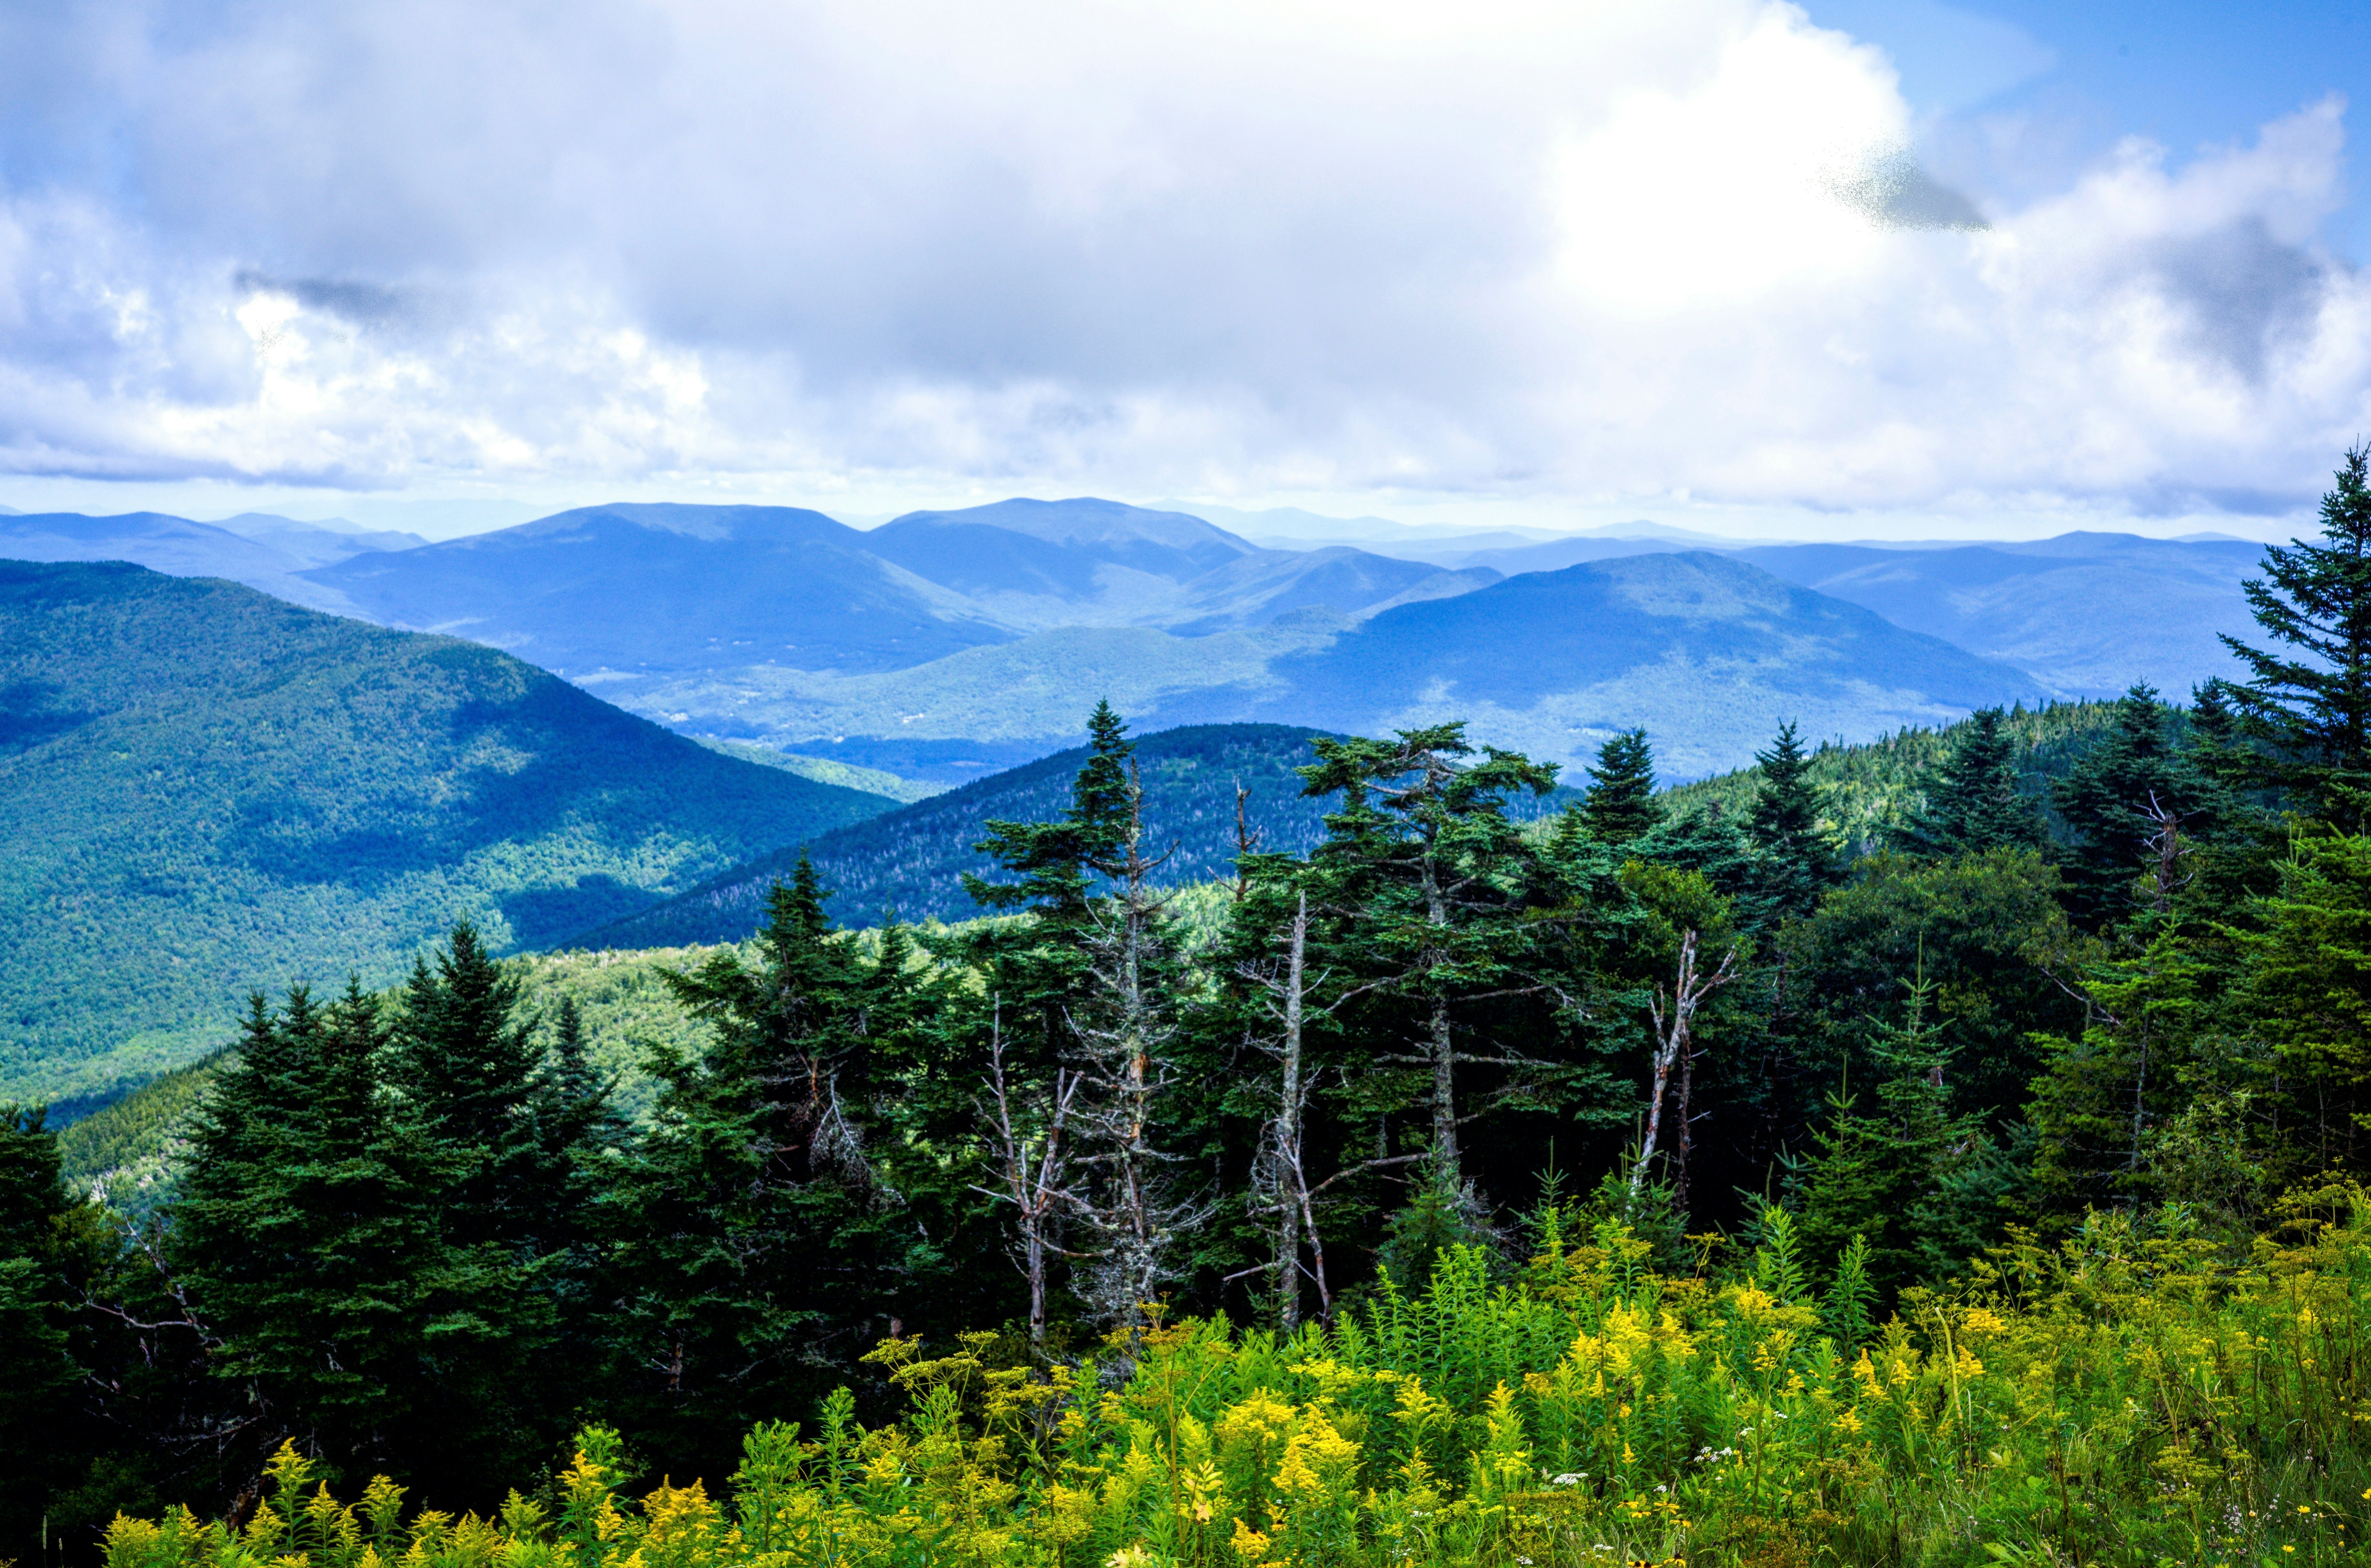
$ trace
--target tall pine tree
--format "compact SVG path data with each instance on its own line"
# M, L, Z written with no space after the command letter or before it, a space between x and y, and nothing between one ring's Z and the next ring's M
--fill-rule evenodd
M2269 776L2296 794L2300 804L2352 831L2361 831L2371 814L2371 446L2350 448L2320 505L2321 541L2265 549L2262 575L2243 585L2256 621L2285 649L2261 650L2226 633L2221 640L2249 667L2249 679L2225 688L2226 698L2248 734L2266 745Z
M1820 895L1839 880L1837 845L1821 822L1819 793L1810 777L1810 759L1802 748L1795 723L1784 723L1769 749L1755 754L1763 777L1749 816L1747 832L1760 857L1754 879L1756 893L1771 915L1799 915L1808 912Z
M1651 749L1644 728L1635 728L1617 735L1602 746L1596 764L1587 769L1591 784L1579 812L1584 828L1602 843L1622 844L1642 836L1661 822L1662 809L1655 799L1656 781Z

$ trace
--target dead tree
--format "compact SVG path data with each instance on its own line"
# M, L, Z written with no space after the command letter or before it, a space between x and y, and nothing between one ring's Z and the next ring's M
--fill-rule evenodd
M1735 948L1725 951L1717 970L1706 976L1698 966L1698 933L1689 928L1683 936L1667 1016L1665 990L1659 983L1649 1005L1654 1031L1653 1078L1647 1125L1638 1158L1631 1170L1630 1188L1634 1195L1641 1191L1659 1140L1666 1096L1673 1068L1691 1060L1695 1014L1704 998L1734 979ZM1683 1097L1680 1140L1683 1156L1688 1145ZM1692 1074L1683 1074L1683 1086L1692 1082ZM1684 1165L1681 1167L1681 1181L1684 1181Z
M1235 830L1237 875L1233 893L1234 901L1240 904L1249 892L1250 859L1257 852L1264 833L1249 823L1247 810L1249 790L1238 778L1235 782Z
M2180 870L2180 861L2192 852L2181 840L2180 823L2198 813L2180 813L2162 802L2152 789L2147 808L2142 814L2153 826L2144 841L2155 861L2150 875L2154 911L2161 914L2168 912L2172 895L2193 878Z
M1053 1257L1068 1255L1058 1241L1062 1216L1079 1205L1071 1179L1071 1154L1067 1139L1073 1106L1082 1080L1080 1074L1057 1065L1050 1084L1016 1115L1016 1101L1024 1097L1012 1085L1007 1067L999 1005L992 1016L988 1101L980 1106L1000 1184L974 1189L1015 1209L1020 1265L1028 1283L1030 1332L1033 1342L1042 1342L1046 1331L1048 1265Z
M1174 1081L1166 1049L1175 1031L1152 991L1165 946L1162 914L1169 899L1154 892L1150 878L1169 855L1149 856L1144 849L1140 772L1131 761L1120 841L1109 867L1119 887L1093 906L1086 941L1095 998L1086 1016L1070 1019L1081 1053L1078 1070L1089 1093L1075 1117L1084 1151L1080 1159L1095 1177L1080 1206L1081 1216L1096 1239L1083 1296L1096 1315L1114 1321L1134 1319L1173 1273L1171 1258L1182 1235L1209 1217L1212 1207L1178 1200L1165 1170L1176 1158L1157 1145L1158 1109Z

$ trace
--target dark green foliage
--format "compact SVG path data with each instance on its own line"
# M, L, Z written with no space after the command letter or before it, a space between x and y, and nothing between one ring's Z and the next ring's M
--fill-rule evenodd
M1865 1052L1872 1089L1840 1086L1829 1098L1829 1116L1813 1135L1811 1152L1790 1171L1788 1198L1807 1249L1823 1263L1858 1249L1854 1271L1877 1297L1888 1298L1905 1284L1940 1279L1995 1237L2006 1214L1984 1211L1982 1184L1957 1179L1962 1167L1980 1166L1988 1153L1982 1110L1954 1110L1954 1051L1930 1013L1935 989L1922 978L1912 981L1902 1019L1873 1029Z
M1777 938L1787 963L1787 1057L1799 1096L1822 1097L1840 1081L1874 1082L1874 1051L1909 1000L1908 976L1921 973L1932 987L1931 1023L1959 1065L1952 1084L1957 1104L1996 1119L2014 1116L2040 1063L2034 1031L2079 1029L2084 1007L2052 978L2066 966L2075 942L2060 903L2058 874L2033 851L1999 850L1936 864L1883 856L1866 863L1859 877L1822 900L1815 913Z
M1622 844L1651 830L1663 817L1656 798L1653 758L1645 729L1634 729L1616 736L1601 748L1597 762L1587 770L1591 781L1580 819L1592 836L1608 844Z
M1747 833L1761 858L1753 876L1756 894L1772 913L1801 916L1841 877L1837 846L1822 819L1820 792L1812 778L1811 761L1801 746L1795 724L1783 725L1768 751L1755 753L1761 782L1748 819Z
M928 1142L950 1132L948 1095L968 1091L960 1063L934 1051L930 1020L941 998L908 970L903 937L893 932L868 966L830 925L812 867L802 862L792 883L774 887L753 962L729 949L669 981L685 1005L711 1026L714 1040L701 1059L663 1049L651 1065L661 1085L653 1123L610 1184L602 1225L607 1258L602 1330L611 1348L613 1397L638 1429L693 1455L772 1413L799 1409L852 1374L854 1361L903 1316L926 1322L932 1307L977 1287L948 1278L955 1233L970 1223L969 1161L935 1156Z
M2116 724L2049 793L2071 841L2060 855L2072 912L2080 924L2094 928L2129 916L2143 906L2163 913L2192 872L2184 863L2192 843L2216 835L2229 811L2226 795L2187 755L2173 734L2173 715L2146 685L2135 685L2117 705Z
M516 1353L534 1353L538 1306L526 1272L492 1244L457 1242L440 1196L453 1178L455 1156L388 1087L391 1045L376 1001L353 985L325 1008L299 986L276 1014L253 996L237 1060L222 1073L196 1129L181 1197L170 1208L175 1270L188 1294L207 1304L203 1321L218 1343L209 1371L234 1385L250 1413L242 1434L257 1458L288 1436L342 1469L440 1469L449 1486L483 1461L533 1450L510 1425L506 1389Z
M739 940L762 924L768 889L806 852L817 866L834 917L850 925L875 923L887 910L908 921L970 919L981 912L965 878L1006 877L984 842L990 820L1041 822L1061 818L1071 806L1076 775L1092 753L1074 748L752 861L645 912L574 937L584 948L628 947ZM1139 772L1149 838L1166 853L1157 877L1168 887L1232 878L1238 785L1248 791L1245 814L1263 849L1303 855L1324 837L1324 804L1303 796L1297 772L1317 731L1273 725L1193 726L1133 738L1131 756ZM1509 806L1519 818L1549 814L1571 797L1562 790L1540 802Z
M121 564L0 565L0 708L23 721L0 752L0 903L12 912L8 942L0 948L0 1093L37 1083L62 1118L223 1044L236 1027L228 999L254 981L359 970L367 985L390 982L458 916L472 917L492 948L547 942L653 902L749 855L872 815L886 802L718 756L492 648L314 613L226 583L168 577Z
M74 1353L75 1297L67 1275L71 1205L60 1178L56 1140L40 1109L0 1104L0 1550L22 1551L34 1538L48 1493L74 1478L79 1467L78 1444L90 1441L82 1428L81 1371Z
M1902 836L1902 846L1911 853L1937 857L1980 854L1994 849L2037 849L2043 842L2043 823L2035 805L2019 788L2017 744L2003 726L2007 715L1995 707L1976 712L1946 759L1927 783L1925 804Z
M2269 774L2321 815L2350 830L2362 830L2371 784L2371 447L2351 448L2321 504L2321 541L2265 549L2262 577L2249 580L2244 587L2257 621L2282 647L2263 651L2226 634L2222 641L2249 667L2248 679L2226 687L2224 696L2248 733L2269 748Z

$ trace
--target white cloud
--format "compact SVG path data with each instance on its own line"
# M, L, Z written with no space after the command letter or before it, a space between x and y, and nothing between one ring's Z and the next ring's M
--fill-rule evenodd
M2340 447L2371 424L2371 288L2318 238L2342 191L2341 106L2309 106L2244 147L2173 168L2133 144L2067 189L2022 205L1937 186L1903 159L1915 130L1886 57L1780 5L1719 0L1647 6L1041 3L1030 6L401 3L195 7L115 3L0 15L0 470L353 486L708 484L734 474L799 485L1036 483L1133 494L1400 491L1991 512L2023 505L2180 506L2195 494L2284 505L2318 489Z

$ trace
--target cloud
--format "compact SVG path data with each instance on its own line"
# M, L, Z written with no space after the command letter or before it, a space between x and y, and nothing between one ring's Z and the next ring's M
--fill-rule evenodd
M1923 170L1891 62L1783 4L1704 0L1646 7L1212 5L1160 8L1068 0L1020 7L418 0L172 6L116 0L0 16L0 470L105 477L214 476L370 489L467 480L691 483L724 475L1054 483L1132 494L1401 490L1883 507L2308 494L2371 411L2371 289L2319 238L2342 191L2342 106L2312 105L2241 147L2176 168L2139 143L2038 201L1950 188Z

